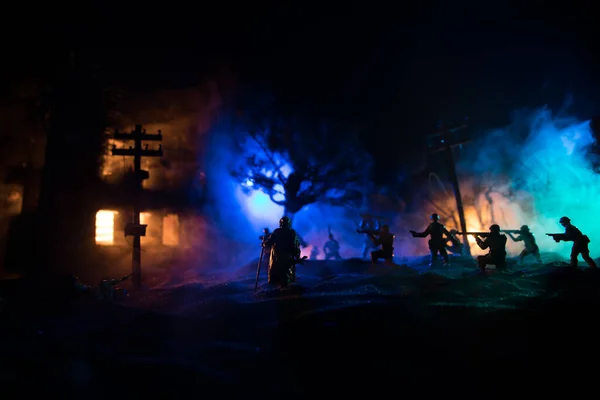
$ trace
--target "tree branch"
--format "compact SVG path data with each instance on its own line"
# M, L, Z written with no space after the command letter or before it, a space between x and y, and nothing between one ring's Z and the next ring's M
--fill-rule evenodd
M285 206L285 203L287 202L283 201L274 199L274 197L275 193L269 193L270 200L277 205L281 206Z
M280 167L275 160L272 154L271 153L261 141L257 138L256 134L249 132L249 134L253 139L256 142L277 171L278 178L282 184L283 186L287 183L281 171Z

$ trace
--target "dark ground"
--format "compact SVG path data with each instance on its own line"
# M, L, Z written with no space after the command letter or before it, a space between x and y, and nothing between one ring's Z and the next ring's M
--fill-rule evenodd
M3 399L23 397L33 392L65 398L125 398L134 395L167 398L207 397L260 398L319 396L426 396L433 394L487 397L504 392L515 396L555 394L567 388L571 396L579 391L594 393L598 344L596 336L600 298L600 273L584 270L573 270L552 262L540 267L513 268L511 273L490 272L487 276L477 276L473 267L455 262L450 270L434 273L404 268L369 268L357 259L339 263L309 262L301 271L297 286L284 295L264 290L253 296L253 265L244 268L226 282L213 277L198 283L146 290L132 294L115 304L102 304L88 298L72 299L21 281L4 281L1 286L0 343ZM424 260L419 260L414 267L423 268Z

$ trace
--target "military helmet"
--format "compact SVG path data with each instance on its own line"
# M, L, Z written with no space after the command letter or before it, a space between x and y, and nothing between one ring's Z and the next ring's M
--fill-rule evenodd
M291 228L292 223L290 218L287 216L285 216L280 219L279 224L280 228Z
M570 221L571 221L569 217L565 216L564 216L560 218L559 223L570 223Z
M489 229L491 231L489 232L499 233L500 231L500 226L498 224L494 224L492 225L491 225Z
M528 225L524 225L520 227L520 231L523 232L528 232L530 231L530 227L529 229Z
M430 217L430 219L434 221L438 221L440 218L438 214L437 213L433 213Z

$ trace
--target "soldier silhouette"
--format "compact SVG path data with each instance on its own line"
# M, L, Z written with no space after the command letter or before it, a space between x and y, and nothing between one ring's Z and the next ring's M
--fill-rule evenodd
M434 268L438 266L438 253L441 255L444 265L448 265L449 262L448 255L446 248L446 243L451 236L445 227L445 226L438 222L440 218L436 212L430 216L431 222L423 232L410 231L413 237L423 238L429 236L430 236L429 244L430 254L430 267ZM445 235L447 239L443 239Z

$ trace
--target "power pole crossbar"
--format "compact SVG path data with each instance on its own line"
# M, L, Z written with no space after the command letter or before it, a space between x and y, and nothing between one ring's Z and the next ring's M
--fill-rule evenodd
M141 163L142 157L161 157L163 153L161 144L157 150L148 149L148 146L142 148L142 141L162 141L162 134L159 130L157 134L147 134L141 125L136 125L134 130L130 133L121 133L116 131L112 137L117 140L128 141L134 141L134 146L127 149L119 149L113 144L112 153L113 156L129 156L133 157L134 163L134 177L133 182L134 186L133 207L133 221L126 225L124 235L133 237L132 274L132 283L135 288L139 288L142 282L141 261L141 237L146 235L147 224L140 224L141 202L141 197L143 188L142 182L149 178L149 172L141 169Z

